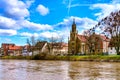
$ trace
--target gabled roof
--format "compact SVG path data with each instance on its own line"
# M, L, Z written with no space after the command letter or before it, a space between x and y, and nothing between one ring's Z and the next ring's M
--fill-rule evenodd
M77 36L80 41L85 42L86 42L86 39L84 35L80 35L78 34Z
M107 37L103 35L100 35L101 39L105 41L109 41L111 40Z
M86 42L87 38L86 40L86 36L82 35L78 35L80 34L77 35L79 40L83 42ZM107 37L103 35L94 34L97 36L101 36L99 37L104 41L109 41L111 40ZM92 36L92 35L91 34L91 36Z
M9 50L21 50L22 48L22 46L10 45L9 46Z
M68 47L68 43L62 43L63 48L64 47Z
M36 48L42 49L47 42L48 41L41 41L37 42L37 44L35 45L35 49Z

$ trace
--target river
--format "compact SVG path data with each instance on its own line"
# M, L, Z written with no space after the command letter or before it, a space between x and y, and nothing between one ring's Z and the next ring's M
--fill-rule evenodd
M35 60L0 60L0 80L120 80L120 63L110 62L91 62L73 61L53 61Z

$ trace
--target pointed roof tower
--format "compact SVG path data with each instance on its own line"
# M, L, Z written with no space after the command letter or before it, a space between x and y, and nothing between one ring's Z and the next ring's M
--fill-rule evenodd
M76 28L75 19L74 17L72 27L72 32L76 32Z

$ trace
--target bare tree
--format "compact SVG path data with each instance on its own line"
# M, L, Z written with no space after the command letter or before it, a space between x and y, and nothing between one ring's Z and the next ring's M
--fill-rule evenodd
M53 54L53 50L56 50L56 52L60 52L61 47L62 49L63 40L64 40L63 36L55 37L52 36L52 37L48 39L50 43L50 52L51 50Z
M60 53L61 53L61 50L63 47L64 38L62 34L60 37L59 35L58 42L58 47L57 48Z
M36 43L34 35L33 37L32 35L30 39L31 40L27 39L27 43L29 46L28 51L33 53L32 54L33 56L34 47Z
M107 36L111 38L111 42L112 44L115 48L118 55L120 55L120 51L119 53L120 49L120 11L115 11L117 12L112 12L111 14L100 21L99 22L96 26L97 27L98 27L103 30L103 33Z
M35 37L33 36L31 36L31 45L34 46L35 46L36 40L35 42Z
M28 46L27 51L31 52L31 44L29 39L27 39L27 42Z
M96 34L95 33L95 28L94 27L90 29L83 32L83 33L85 40L86 48L88 49L87 53L90 54L95 54L96 50L100 48L101 47L98 47L100 40L101 40L100 35Z

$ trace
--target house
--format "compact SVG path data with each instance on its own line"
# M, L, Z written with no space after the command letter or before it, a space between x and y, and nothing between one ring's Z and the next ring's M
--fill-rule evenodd
M57 43L53 43L53 47L52 54L55 55L67 55L68 53L68 45L69 44L65 43L61 42L63 43L59 42Z
M109 44L108 49L108 54L111 55L112 54L117 55L119 52L120 54L120 41L119 43L120 38L118 39L115 38L117 37L112 37ZM116 49L118 48L118 53L117 53Z
M30 46L29 45L25 45L24 47L23 45L22 51L22 55L25 56L31 56L32 55L32 51L30 50Z
M37 42L35 46L33 48L33 55L40 53L50 53L50 50L49 45L47 41L41 41Z
M102 39L102 51L104 54L108 54L109 49L108 48L110 41L110 40L107 36L101 35L100 34L100 38Z
M117 55L116 50L113 44L110 43L108 47L108 54L111 55Z
M70 38L68 38L68 53L73 55L80 54L92 54L90 53L95 54L107 53L108 51L108 45L110 40L106 37L107 36L95 34L95 32L93 32L93 34L89 36L82 35L78 34L78 30L77 32L76 27L75 21L74 19L70 33Z
M16 45L14 44L7 43L3 43L2 42L1 47L3 51L3 55L6 55L4 56L9 55L8 52L10 44L12 46Z
M8 54L11 56L18 56L22 55L22 46L10 45L8 47Z
M2 49L3 54L6 56L8 55L15 56L21 55L22 51L22 46L17 46L14 44L6 43L2 43L1 47Z
M68 53L68 43L62 43L62 48L60 49L61 55L67 55Z

